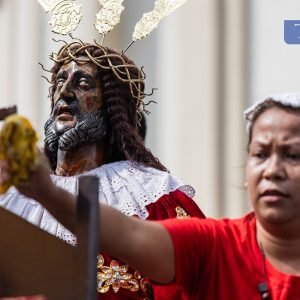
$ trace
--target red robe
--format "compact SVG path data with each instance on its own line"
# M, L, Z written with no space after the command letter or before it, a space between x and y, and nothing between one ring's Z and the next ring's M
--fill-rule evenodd
M180 300L182 295L181 286L177 285L176 283L168 285L159 285L151 283L136 271L130 268L125 264L116 259L112 260L109 256L102 254L98 260L98 282L99 300L136 299L142 300L151 299L151 294L154 294L154 300ZM190 216L204 218L204 215L192 199L178 189L166 195L164 195L155 202L148 205L147 209L149 213L147 220L161 220L169 218L189 218Z

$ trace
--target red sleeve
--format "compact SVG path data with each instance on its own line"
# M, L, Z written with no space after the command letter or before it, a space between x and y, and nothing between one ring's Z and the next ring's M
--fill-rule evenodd
M194 217L205 218L204 214L193 200L185 194L179 190L176 190L166 195L164 195L155 202L148 205L147 208L149 215L147 219L152 220L161 220L171 218L175 218L181 215L181 213L185 214L186 212L187 216Z
M160 221L161 224L168 230L173 242L175 253L175 257L176 277L174 283L182 288L185 294L192 294L194 290L198 288L206 266L206 263L209 259L210 254L214 246L214 242L216 234L215 229L215 220L209 219L190 218L182 220L172 219ZM195 283L195 277L199 281Z
M155 202L148 205L147 209L149 213L148 219L153 220L160 220L173 218L186 217L191 221L191 217L205 218L205 216L194 201L184 193L179 190L172 191L168 194L164 195ZM175 282L168 285L161 285L153 283L152 284L154 295L154 299L167 300L184 300L184 295L183 286Z

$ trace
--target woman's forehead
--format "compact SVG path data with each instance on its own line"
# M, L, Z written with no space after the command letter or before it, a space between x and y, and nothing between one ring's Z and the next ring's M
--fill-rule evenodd
M300 112L296 110L288 110L277 107L273 107L268 109L261 113L255 121L253 125L253 135L263 131L264 132L270 131L275 133L286 132L290 134L295 134L300 135Z

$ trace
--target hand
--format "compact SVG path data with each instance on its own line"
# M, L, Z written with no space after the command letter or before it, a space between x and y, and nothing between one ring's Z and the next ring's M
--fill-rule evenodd
M53 183L51 179L49 170L50 170L47 158L41 153L39 153L40 158L39 159L39 164L34 171L32 171L29 177L28 181L18 185L16 187L20 193L29 198L34 199L38 201L47 195L51 195L52 191L55 191L56 187ZM8 161L2 159L0 162L0 194L5 192L12 184L12 182L8 182L11 180L11 174Z
M52 181L50 174L50 169L48 161L46 157L40 152L40 162L36 169L31 172L28 182L23 183L15 187L19 190L20 194L21 193L25 196L36 200L40 202L45 196L51 195L54 190L56 190L56 187Z
M20 193L27 197L35 200L43 206L59 221L70 230L74 232L76 216L76 197L65 190L55 185L50 176L50 167L47 158L40 152L39 155L38 163L30 173L27 181L21 184L15 186ZM0 184L0 188L6 184L7 180L10 180L10 174L8 162L6 160L0 159L0 180L5 184Z

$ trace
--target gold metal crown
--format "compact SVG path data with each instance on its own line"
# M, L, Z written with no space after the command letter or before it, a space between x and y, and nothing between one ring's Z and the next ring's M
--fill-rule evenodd
M82 5L78 5L74 2L77 0L37 0L42 6L46 12L53 12L51 19L49 23L52 27L52 31L59 34L68 34L75 30L80 22L82 18L81 9Z
M133 41L139 40L145 37L151 33L151 31L158 27L158 25L163 18L168 16L170 14L176 9L184 3L187 1L185 0L157 0L155 3L154 8L151 12L145 13L144 13L142 17L137 23L135 26L135 29L132 38Z
M50 23L53 32L60 34L69 34L74 30L75 30L82 18L81 9L81 5L75 4L76 0L37 0L43 7L46 12L52 12L53 14ZM157 28L160 21L186 2L186 0L156 0L152 11L143 14L142 18L136 23L134 32L132 36L132 41L140 40L150 34L153 29ZM124 7L122 4L124 0L99 0L100 5L102 6L100 10L96 15L95 27L99 33L103 35L103 37L115 27L120 21L120 17Z
M116 25L120 22L120 18L121 14L124 9L124 7L121 3L125 0L99 0L99 1L102 6L101 10L97 13L95 27L99 33L104 35L111 31L114 27Z

